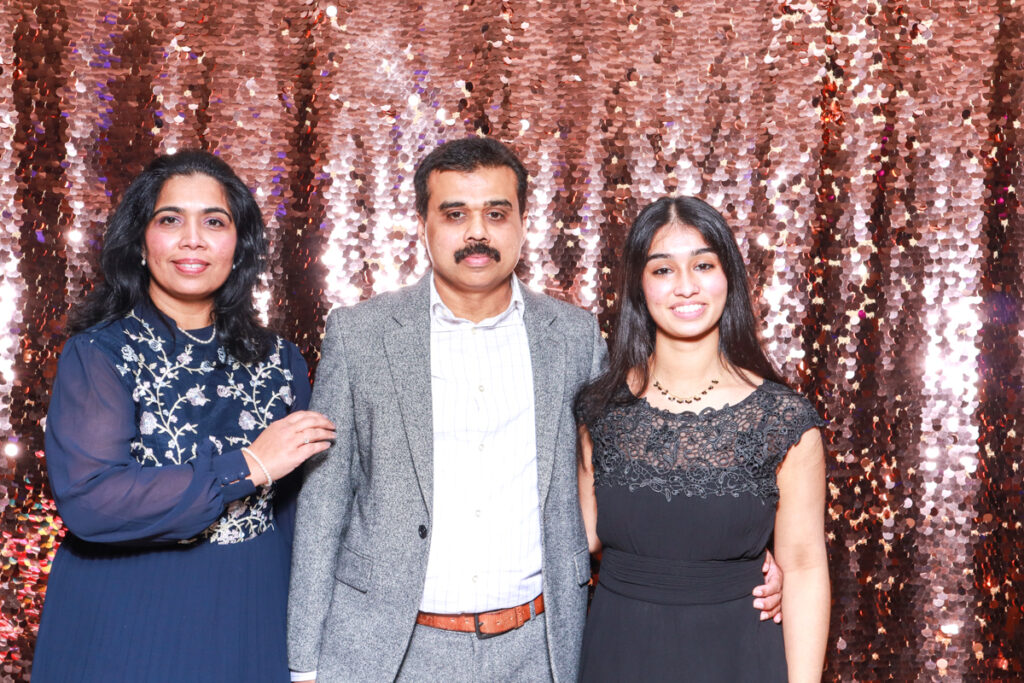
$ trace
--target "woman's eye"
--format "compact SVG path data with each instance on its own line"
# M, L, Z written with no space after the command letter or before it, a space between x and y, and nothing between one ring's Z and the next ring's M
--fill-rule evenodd
M157 223L160 225L171 225L177 222L177 217L169 215L163 215L158 219Z
M706 271L711 270L715 268L715 264L708 262L703 262L696 265L696 270L701 271Z

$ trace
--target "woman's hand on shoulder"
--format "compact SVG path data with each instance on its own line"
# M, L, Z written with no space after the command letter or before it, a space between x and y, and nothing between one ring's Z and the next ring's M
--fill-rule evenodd
M271 478L276 481L288 474L310 457L327 450L335 436L335 429L333 423L320 413L301 409L271 423L253 442L247 449L250 453L243 452L250 469L250 479L257 486L267 483L261 463ZM255 455L258 461L254 460L250 455Z

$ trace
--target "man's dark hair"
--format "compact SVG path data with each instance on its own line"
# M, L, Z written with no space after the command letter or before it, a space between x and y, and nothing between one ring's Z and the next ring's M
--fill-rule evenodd
M417 166L414 177L415 201L416 212L421 219L426 217L429 201L429 194L427 183L430 174L435 171L455 171L468 173L480 168L508 167L514 172L517 182L517 193L520 215L524 214L526 207L527 181L528 174L523 164L511 149L495 139L483 137L470 137L444 143L429 153Z
M170 177L204 175L216 180L225 192L237 235L232 270L226 281L215 293L213 311L218 341L238 360L249 363L263 360L270 351L271 335L259 322L253 302L253 290L263 269L267 250L263 219L258 206L248 188L225 161L205 151L185 150L175 154L158 156L130 184L107 223L100 259L103 279L83 302L70 312L68 329L72 334L97 324L121 318L139 304L153 305L149 295L150 271L141 263L146 230L161 190Z

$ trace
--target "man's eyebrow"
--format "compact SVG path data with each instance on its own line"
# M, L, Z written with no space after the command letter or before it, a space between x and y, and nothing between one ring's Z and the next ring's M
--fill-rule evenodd
M459 200L449 200L441 203L438 208L440 210L446 210L452 208L461 208L467 206L466 202ZM484 206L489 207L501 207L512 208L512 203L506 199L493 199L484 202Z

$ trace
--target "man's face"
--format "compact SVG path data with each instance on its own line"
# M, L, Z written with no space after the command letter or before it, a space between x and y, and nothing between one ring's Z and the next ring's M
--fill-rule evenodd
M419 230L434 269L435 284L442 299L471 297L505 291L510 282L510 276L518 262L525 237L523 218L518 205L516 176L512 169L502 166L479 168L467 173L455 171L434 171L427 178L429 199L426 217L419 219Z

